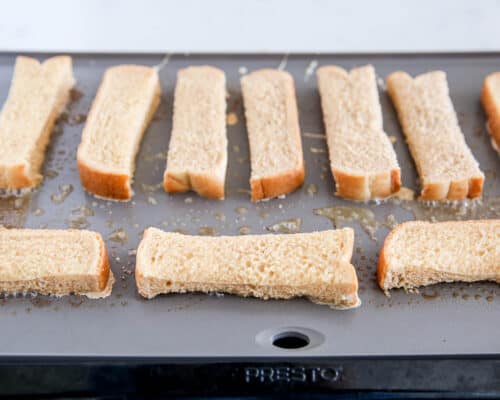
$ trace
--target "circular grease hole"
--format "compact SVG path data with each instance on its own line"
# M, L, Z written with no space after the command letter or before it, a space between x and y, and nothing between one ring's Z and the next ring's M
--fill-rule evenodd
M306 347L311 342L308 336L299 332L288 331L276 335L272 338L272 342L273 346L284 349L298 349Z
M303 327L289 326L288 327L274 328L267 329L260 332L256 335L256 343L263 347L277 351L299 351L312 349L323 344L325 340L325 336L321 333L315 330Z

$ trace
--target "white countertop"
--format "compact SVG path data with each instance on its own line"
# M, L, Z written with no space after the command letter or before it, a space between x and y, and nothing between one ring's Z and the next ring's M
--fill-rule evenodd
M280 52L385 52L500 51L500 0L415 0L411 1L393 0L348 0L338 1L316 0L305 1L281 0L180 0L172 1L150 0L11 0L3 2L0 16L0 51L147 52Z

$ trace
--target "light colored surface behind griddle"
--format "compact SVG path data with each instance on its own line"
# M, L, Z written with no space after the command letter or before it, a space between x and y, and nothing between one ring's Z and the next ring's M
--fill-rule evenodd
M468 0L415 0L411 1L389 0L314 1L292 0L242 1L224 0L185 0L181 1L147 0L74 0L70 2L63 0L18 0L4 2L0 16L0 51L56 51L137 53L168 52L222 52L226 53L297 52L308 53L319 52L346 53L375 52L492 51L499 50L500 25L496 22L500 11L500 3L495 0L472 1Z

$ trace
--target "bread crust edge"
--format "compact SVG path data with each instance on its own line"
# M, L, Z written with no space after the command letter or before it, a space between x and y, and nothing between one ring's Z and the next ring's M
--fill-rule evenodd
M80 143L77 153L78 168L81 182L83 187L90 193L96 196L111 200L128 201L132 198L133 192L131 187L131 183L137 161L137 154L134 155L134 159L132 175L100 171L87 163L84 159L81 148L82 143ZM158 74L156 74L155 86L153 95L142 129L140 143L146 132L161 101L161 88ZM99 95L100 87L88 114L93 113L95 109L94 105ZM119 68L130 67L125 64L109 68L105 73L114 68Z
M481 197L484 183L484 175L480 176L474 176L458 181L434 182L422 182L421 189L421 193L418 199L424 201L435 201L458 200L463 200L467 198L477 198ZM386 79L387 88L387 92L394 107L397 115L401 130L404 132L404 128L401 124L401 117L400 113L401 105L395 87L398 81L410 82L430 73L436 73L445 74L441 71L435 71L413 77L403 71L396 71L389 74ZM422 180L419 170L418 160L415 160L412 153L412 157L417 167L418 174Z
M41 171L47 151L47 147L50 142L56 122L70 101L70 92L76 82L73 75L72 60L70 56L63 55L51 57L42 62L34 58L25 56L18 56L16 59L16 64L21 60L31 63L35 63L40 67L44 64L53 64L69 62L70 66L70 78L67 83L67 90L60 98L58 102L48 115L47 120L39 139L42 138L42 161L36 170L32 171L33 175L30 177L30 169L35 167L28 162L23 163L6 167L0 167L0 188L6 190L32 189L38 187L43 179ZM13 75L11 86L14 78ZM9 100L7 96L6 102Z
M100 249L100 257L99 266L98 270L100 271L98 275L98 287L96 291L100 292L104 290L107 286L110 274L110 269L109 258L107 252L106 246L102 237L99 233L96 233L96 237L99 243Z
M269 199L284 195L294 191L303 184L305 177L305 169L303 161L302 161L300 166L296 169L272 176L250 179L251 197L252 202L256 202L260 200Z
M216 199L224 199L224 182L222 182L218 179L206 174L196 174L188 172L181 177L167 170L164 175L163 186L165 191L169 193L173 193L186 192L191 190L204 197Z
M7 293L11 294L26 291L30 291L30 287L38 286L39 281L49 282L43 290L36 289L36 293L44 295L56 295L60 296L73 294L80 295L85 295L88 293L96 293L103 292L107 287L111 272L107 250L102 236L96 232L86 231L92 233L98 243L99 248L99 252L97 264L96 274L90 275L67 275L63 277L47 276L25 281L18 281L0 282L0 293ZM72 281L75 286L72 290L60 290L59 285L62 281Z
M334 176L336 191L336 195L343 198L362 201L373 199L385 198L399 191L401 187L401 172L399 168L393 169L375 174L365 175L354 175L332 168L332 175Z
M391 256L388 252L392 241L397 234L407 225L417 225L423 227L438 224L447 224L468 225L481 224L489 222L498 222L498 220L477 220L455 221L446 221L434 223L426 221L416 220L402 223L398 225L390 231L385 240L379 254L377 269L377 282L380 288L388 295L389 290L402 287L407 290L415 289L421 286L425 286L431 284L446 282L474 282L484 280L488 280L500 283L500 274L497 274L499 278L494 277L482 278L478 279L473 277L468 276L449 272L442 272L440 276L438 271L419 271L419 277L425 277L430 274L431 278L437 277L440 279L435 279L429 283L415 282L405 282L408 284L397 286L391 285L387 282L387 278L390 267L390 262Z
M487 76L484 81L481 93L481 102L484 109L487 115L487 119L488 129L492 139L496 145L497 149L500 149L500 110L495 105L495 100L494 102L495 95L491 89L488 82L496 76L500 76L500 72L496 72Z
M96 196L113 200L120 200L127 201L131 199L132 195L132 191L129 176L125 174L119 174L101 171L87 164L83 159L78 151L78 167L80 178L82 185L86 191Z

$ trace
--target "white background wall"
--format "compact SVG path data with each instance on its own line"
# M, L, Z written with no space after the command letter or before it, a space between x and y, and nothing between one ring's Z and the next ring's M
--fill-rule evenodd
M496 0L346 0L338 1L316 0L307 1L279 0L175 0L3 0L0 14L0 51L27 51L31 50L125 52L366 52L461 51L500 51L500 1Z

